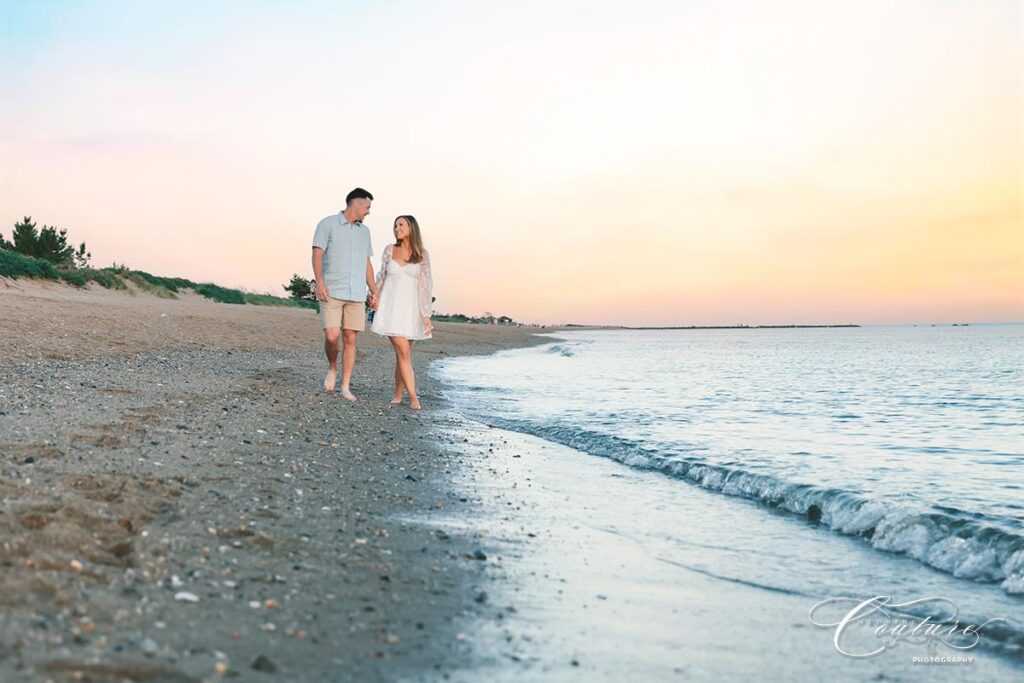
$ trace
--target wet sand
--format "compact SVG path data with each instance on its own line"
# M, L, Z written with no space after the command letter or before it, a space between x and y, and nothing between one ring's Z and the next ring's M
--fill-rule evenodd
M467 418L454 411L440 411L435 420L439 440L467 455L451 481L469 500L462 508L408 518L453 534L475 529L487 531L485 549L490 563L487 602L498 614L481 609L458 620L462 631L471 635L475 657L469 669L456 672L451 680L471 682L568 681L847 681L936 682L1018 680L1024 663L1020 650L984 647L963 651L939 647L935 655L971 657L970 665L921 665L913 657L929 654L925 644L907 642L874 658L852 658L840 655L833 645L834 629L816 627L807 619L811 606L829 595L812 586L792 591L738 577L727 556L758 556L761 562L786 566L801 559L828 572L830 564L867 566L874 551L851 538L822 536L811 522L800 528L800 551L774 542L792 534L792 519L768 513L752 501L722 496L696 487L680 492L679 482L656 472L632 468L527 434L513 432ZM908 562L908 576L934 582L918 584L925 595L956 595L956 580ZM866 653L880 644L873 625L852 627L843 645Z
M468 616L499 620L503 614L482 598L493 563L483 558L481 530L443 532L409 519L437 514L456 515L467 499L449 484L468 456L431 436L439 398L424 368L441 354L481 353L536 342L531 329L438 324L433 341L420 344L415 355L424 411L389 406L394 359L384 339L362 334L353 391L363 399L354 405L321 391L324 366L317 317L311 310L216 304L188 294L174 300L19 280L0 282L0 623L0 681L434 680L474 666L473 637L458 630Z

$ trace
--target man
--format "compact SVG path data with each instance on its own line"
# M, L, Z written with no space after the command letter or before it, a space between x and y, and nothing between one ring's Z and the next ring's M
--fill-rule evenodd
M378 295L372 264L373 254L369 230L361 221L369 214L373 195L361 188L356 188L347 195L345 211L325 218L317 224L312 245L312 262L315 279L315 290L325 335L325 350L329 367L324 383L325 390L330 393L335 389L339 337L343 339L341 395L350 402L357 400L350 390L350 381L356 357L356 340L358 332L365 330L367 289L370 289L370 307L376 307Z

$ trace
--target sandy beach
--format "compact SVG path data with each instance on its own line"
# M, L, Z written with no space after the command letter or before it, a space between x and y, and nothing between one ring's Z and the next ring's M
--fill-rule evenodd
M353 404L320 388L324 369L318 318L312 310L217 304L189 295L173 299L17 280L0 286L0 485L4 497L0 522L0 681L562 681L808 679L827 671L835 680L1007 680L1020 673L1020 648L980 649L970 667L920 667L905 653L863 661L838 656L827 632L810 627L807 610L855 567L869 585L888 585L872 573L878 552L851 538L825 534L810 520L798 524L749 501L723 496L527 434L511 432L460 411L436 364L477 362L458 358L548 343L550 348L504 354L572 354L535 328L437 324L434 339L419 346L415 358L423 412L389 406L394 358L384 339L361 334ZM734 559L751 556L783 571L799 557L822 581L800 590L780 589L772 578L745 577ZM901 559L900 565L914 591L958 596L960 580ZM995 587L970 602L989 597L998 613L1013 618L1015 606Z
M394 521L406 516L452 513L465 503L446 482L464 455L427 438L437 397L424 368L439 354L482 353L531 342L529 329L441 324L416 358L425 411L387 407L394 359L384 340L363 334L353 389L362 400L354 405L320 390L324 365L318 319L312 310L217 304L188 294L175 300L20 280L0 283L0 457L2 461L0 680L93 680L201 681L242 676L240 680L435 680L470 663L469 637L457 631L457 620L471 614L501 615L484 597L488 568L479 531L440 532L426 525Z

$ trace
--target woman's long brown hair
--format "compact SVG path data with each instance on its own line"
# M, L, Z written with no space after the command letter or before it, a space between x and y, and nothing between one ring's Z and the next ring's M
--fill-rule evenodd
M409 233L408 238L411 254L408 263L418 263L422 261L424 250L419 225L415 218L411 215L401 215L396 218L394 224L397 225L397 221L401 219L405 219L409 226ZM401 246L400 239L395 246Z

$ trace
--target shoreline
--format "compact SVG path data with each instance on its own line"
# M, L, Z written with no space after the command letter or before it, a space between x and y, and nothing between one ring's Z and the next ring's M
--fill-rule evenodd
M0 679L13 681L126 680L202 681L266 676L268 680L433 680L472 665L475 656L455 627L458 619L481 606L475 599L486 580L485 563L473 558L481 539L472 533L439 535L423 525L395 521L401 516L456 511L464 504L449 482L465 456L430 437L429 425L442 406L425 367L437 356L482 353L534 343L535 328L442 324L415 357L425 411L388 407L394 360L386 341L361 334L353 391L362 398L356 405L322 392L323 359L316 315L194 301L169 302L114 293L57 291L57 299L37 296L9 307L10 298L0 298L0 321L10 333L0 365L0 545L3 549ZM146 347L127 354L95 355L96 350L132 347L103 344L119 332L107 329L96 342L97 320L124 320L131 328L121 342L180 319L169 347ZM249 329L234 348L196 348L206 339L224 339L241 314L252 315ZM85 350L85 357L54 359L44 349ZM62 327L63 335L52 344L37 336Z
M975 581L924 563L908 553L885 552L854 534L837 534L812 519L704 482L675 476L671 467L654 467L618 437L644 439L633 430L611 436L612 446L593 438L597 418L607 420L622 404L601 403L601 412L590 413L564 389L572 376L576 394L589 398L607 384L610 395L624 396L623 383L645 377L634 364L604 375L624 335L576 337L555 332L547 349L511 351L496 358L456 360L436 375L452 381L452 395L463 414L451 416L452 445L467 444L471 467L464 487L478 497L475 524L489 529L510 589L494 591L496 603L513 597L515 607L498 634L490 633L486 649L495 653L487 679L516 680L507 670L512 660L532 680L561 680L579 667L589 680L667 680L684 674L699 681L757 677L773 671L772 680L800 680L827 672L842 680L994 680L1021 675L1020 601L996 583ZM990 625L968 668L937 667L925 673L910 656L925 654L925 643L905 643L898 650L870 660L852 660L835 651L829 634L812 625L807 612L821 600L892 594L906 599L936 596L955 600L958 617L975 625L1005 618L1008 626ZM520 403L507 402L508 391L529 390ZM857 643L870 651L878 643L870 638ZM642 422L635 410L626 416ZM716 387L709 375L704 385Z
M876 658L856 659L840 655L833 642L834 629L814 627L807 616L816 603L839 596L855 603L870 593L830 583L829 574L844 575L851 566L869 573L877 552L852 538L823 534L813 523L798 524L751 501L686 487L656 471L637 469L523 432L511 431L451 410L439 422L440 437L465 454L466 466L456 473L455 484L468 497L467 511L448 515L441 512L414 518L449 533L477 529L485 532L483 546L491 572L490 591L484 602L489 606L463 618L463 632L471 633L477 656L472 675L455 680L519 681L724 680L740 679L807 680L827 674L836 680L1008 680L1020 675L1024 663L1018 646L998 641L968 652L971 666L919 667L925 646L909 642ZM820 569L821 579L795 590L737 571L731 560L737 554L784 567L798 559ZM923 595L956 595L958 580L897 557ZM867 652L879 646L872 630L857 628L844 637L843 645L853 651ZM845 608L828 615L838 620Z

